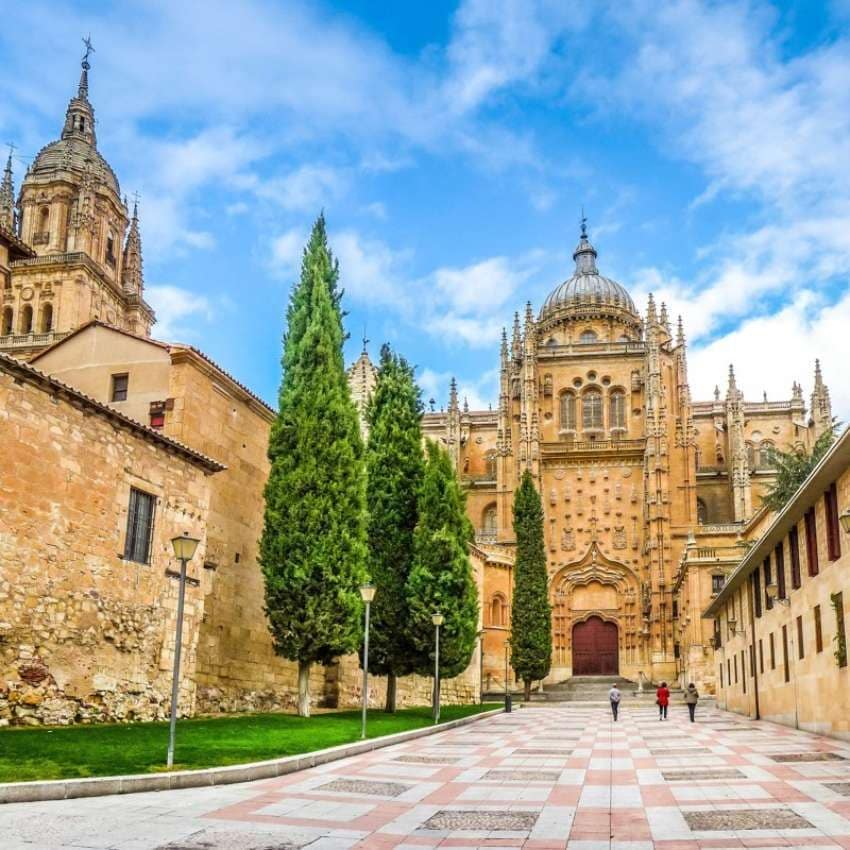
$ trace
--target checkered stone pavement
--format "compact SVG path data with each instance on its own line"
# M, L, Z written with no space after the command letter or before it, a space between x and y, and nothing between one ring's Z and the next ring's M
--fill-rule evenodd
M523 708L475 724L275 779L237 785L148 794L0 806L0 833L4 850L291 850L474 848L544 850L701 850L850 847L850 744L700 706L695 724L689 723L684 706L673 706L668 721L660 722L654 707L624 704L616 724L605 705L575 703Z

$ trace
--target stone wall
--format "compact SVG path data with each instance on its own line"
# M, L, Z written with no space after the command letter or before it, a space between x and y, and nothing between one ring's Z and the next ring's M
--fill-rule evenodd
M1 725L164 718L169 710L177 582L165 575L166 568L175 568L169 539L184 530L201 537L206 523L211 469L162 439L79 397L5 357L0 362L0 430L3 454L0 487L0 713ZM150 564L123 560L130 487L153 494L157 498ZM198 625L203 613L202 588L189 586L187 590L181 709L190 713L194 702L194 672ZM198 576L204 545L202 541L189 573Z

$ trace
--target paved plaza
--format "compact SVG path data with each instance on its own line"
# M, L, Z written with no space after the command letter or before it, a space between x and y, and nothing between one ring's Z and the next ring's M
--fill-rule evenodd
M464 727L276 779L230 786L0 807L0 833L5 850L52 850L62 848L114 848L118 850L285 850L309 846L310 850L460 848L524 848L528 850L708 850L712 848L850 848L850 744L744 718L714 709L699 710L696 724L689 724L684 706L673 706L668 722L658 722L654 705L623 706L619 723L613 724L606 706L574 703L559 707L525 708Z

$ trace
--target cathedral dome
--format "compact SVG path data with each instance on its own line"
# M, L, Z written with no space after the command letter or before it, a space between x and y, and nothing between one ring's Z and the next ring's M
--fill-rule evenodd
M120 196L118 180L112 168L94 146L81 138L62 138L47 145L39 151L30 169L30 174L35 177L53 175L58 171L70 171L81 176L90 170L93 181L107 186Z
M563 318L585 318L592 315L610 316L624 320L631 324L640 321L633 301L625 288L617 282L600 274L596 265L597 252L587 239L586 226L583 220L580 241L573 255L576 264L575 273L552 291L544 303L540 313L540 321Z

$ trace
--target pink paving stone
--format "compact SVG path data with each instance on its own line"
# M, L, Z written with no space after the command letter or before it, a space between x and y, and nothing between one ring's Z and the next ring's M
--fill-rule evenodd
M558 806L577 806L581 794L582 786L578 785L556 785L551 791L547 799L547 804Z
M667 806L676 807L678 804L669 786L663 785L645 785L640 787L641 796L644 806Z

